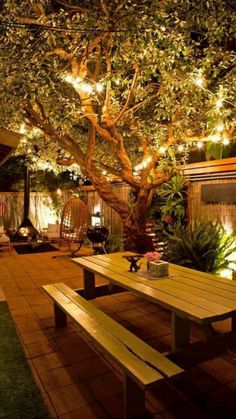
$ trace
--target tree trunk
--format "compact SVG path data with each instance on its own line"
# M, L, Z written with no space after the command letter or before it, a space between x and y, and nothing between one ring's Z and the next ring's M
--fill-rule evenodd
M145 190L141 190L139 193L138 199L131 209L130 214L124 221L124 229L125 241L124 246L125 250L127 250L139 253L144 253L148 251L154 251L154 246L151 237L147 235L146 230L146 226L148 207L148 201L149 191Z

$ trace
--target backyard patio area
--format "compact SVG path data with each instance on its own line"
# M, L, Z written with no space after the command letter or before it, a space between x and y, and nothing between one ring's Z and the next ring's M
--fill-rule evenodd
M52 303L42 290L40 286L52 283L63 282L74 289L82 287L82 271L70 258L65 256L68 252L54 252L23 255L17 255L14 249L10 257L5 251L0 254L0 284L6 296L8 304L34 377L52 416L60 418L121 418L123 413L122 391L123 387L121 374L111 363L104 354L90 346L83 337L83 332L70 323L68 327L55 330ZM210 418L235 417L236 409L236 349L229 348L219 357L203 362L188 369L176 383L168 384L162 383L153 390L147 392L146 403L147 410L152 418ZM129 293L124 293L98 298L95 303L101 309L127 328L161 352L170 351L171 339L171 329L169 313L159 307ZM191 325L192 336L196 341L202 338L203 334L199 327ZM220 332L228 328L228 320L215 325ZM82 248L81 255L88 253L88 248Z

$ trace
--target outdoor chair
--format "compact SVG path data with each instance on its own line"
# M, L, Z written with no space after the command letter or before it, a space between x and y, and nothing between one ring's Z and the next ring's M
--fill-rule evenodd
M9 253L10 255L11 251L11 247L10 238L5 234L3 226L0 226L0 251L1 249L3 250L7 250Z
M62 216L60 230L60 237L61 241L66 241L67 245L73 256L79 251L86 237L86 234L89 223L89 213L86 205L83 201L78 198L70 198L65 204L62 212ZM77 249L72 251L71 246L72 244L77 244Z

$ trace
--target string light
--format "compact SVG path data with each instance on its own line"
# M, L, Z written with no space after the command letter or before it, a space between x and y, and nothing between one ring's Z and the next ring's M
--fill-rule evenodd
M224 136L222 143L225 145L229 145L229 139L225 137Z
M184 150L184 146L182 144L178 146L178 151L181 152Z
M70 74L67 74L63 77L65 81L71 84L75 87L79 86L77 85L81 83L81 79L78 77L74 77Z
M93 88L90 84L86 83L82 82L84 83L80 83L80 86L83 91L90 94L93 92Z
M120 80L118 79L116 79L115 82L116 85L119 85L120 84Z
M195 79L194 80L195 84L200 87L202 87L204 83L204 81L202 77L200 76Z
M96 83L96 89L98 93L101 93L103 91L104 85L103 84L99 82L100 83Z
M165 154L166 150L167 149L163 146L161 146L159 150L161 154Z
M26 134L26 132L27 132L25 123L22 123L20 127L19 132L21 134Z
M219 109L223 106L223 101L220 99L218 99L215 105L216 108Z
M197 148L200 149L203 147L203 142L201 141L200 140L197 144Z
M59 196L61 196L62 192L60 188L58 188L57 191L56 191Z
M218 133L221 133L224 129L224 125L222 124L218 124L220 125L217 125L216 129Z
M219 141L220 139L220 135L219 134L215 134L211 136L210 135L209 140L215 143Z

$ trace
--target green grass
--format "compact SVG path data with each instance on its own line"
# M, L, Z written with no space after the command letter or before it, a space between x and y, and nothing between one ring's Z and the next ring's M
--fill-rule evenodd
M1 302L0 305L0 418L9 419L24 419L28 418L35 419L46 419L50 417L44 404L40 393L33 379L31 371L27 361L13 322L7 305L5 302Z

